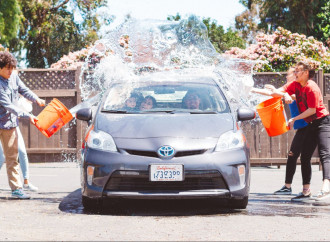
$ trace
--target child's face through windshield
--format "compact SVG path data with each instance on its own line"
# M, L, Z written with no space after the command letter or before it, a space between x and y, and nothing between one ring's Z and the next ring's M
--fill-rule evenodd
M141 103L140 110L148 110L152 108L153 107L153 103L151 99L149 98L146 99Z
M128 99L127 99L125 103L126 107L128 107L132 108L136 107L136 98L132 97Z

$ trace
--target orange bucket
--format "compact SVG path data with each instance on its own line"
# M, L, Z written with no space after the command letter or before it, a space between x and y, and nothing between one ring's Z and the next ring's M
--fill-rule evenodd
M35 123L35 125L45 136L49 138L50 137L60 129L73 118L72 114L70 112L58 99L54 98L43 110L37 117L38 119Z
M267 132L270 137L280 135L288 131L290 128L287 124L287 120L286 115L283 104L281 98L272 98L261 103L256 106L256 109Z

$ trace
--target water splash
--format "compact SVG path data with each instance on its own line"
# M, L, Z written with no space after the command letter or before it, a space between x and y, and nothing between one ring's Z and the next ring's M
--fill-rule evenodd
M69 110L72 115L75 116L76 112L80 109L85 108L90 108L92 106L96 105L100 99L101 97L101 93L97 94L91 98L88 99L83 102L82 102Z
M80 79L80 89L83 102L69 110L74 115L80 109L95 106L109 86L118 80L127 84L120 92L110 93L114 102L123 103L122 99L127 99L141 76L152 72L167 72L174 69L190 70L195 69L197 74L205 72L209 75L212 74L221 86L234 110L242 106L253 108L266 97L249 92L254 85L252 70L256 62L239 59L229 59L223 56L215 50L208 38L206 27L200 19L193 15L178 22L171 21L128 19L114 30L108 33L105 38L96 42L94 47L90 49L87 59L82 68ZM66 161L72 161L71 154L62 154ZM74 122L70 123L69 129L73 126Z
M249 93L254 84L252 76L252 69L255 62L244 60L237 60L224 58L221 54L217 53L208 38L206 26L196 16L192 15L186 19L176 22L172 21L150 20L143 20L129 19L112 31L108 33L105 38L97 41L95 45L90 51L88 58L82 68L81 84L80 86L83 100L89 100L83 106L91 105L90 97L97 95L99 99L105 90L115 81L120 80L127 83L126 88L119 93L111 94L116 96L115 101L119 98L127 98L133 88L133 83L137 81L140 75L153 71L165 72L172 69L194 68L214 73L230 101L235 110L240 106L254 107L260 100L260 96ZM73 109L77 110L80 108L76 107Z

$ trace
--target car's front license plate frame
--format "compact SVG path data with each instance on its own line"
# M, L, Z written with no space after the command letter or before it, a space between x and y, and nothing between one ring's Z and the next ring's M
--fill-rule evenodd
M184 181L184 168L183 164L150 164L149 167L149 180L154 182L165 181L171 182L172 181Z

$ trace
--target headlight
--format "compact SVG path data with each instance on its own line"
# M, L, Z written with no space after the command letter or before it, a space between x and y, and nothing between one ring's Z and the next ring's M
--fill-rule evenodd
M88 148L89 147L95 149L106 151L109 151L116 152L117 150L115 143L111 135L102 131L95 132L97 131L92 130L89 135L87 141Z
M229 131L221 135L216 146L215 151L221 151L233 149L240 148L244 146L245 137L241 130L239 130L235 132L231 131Z

